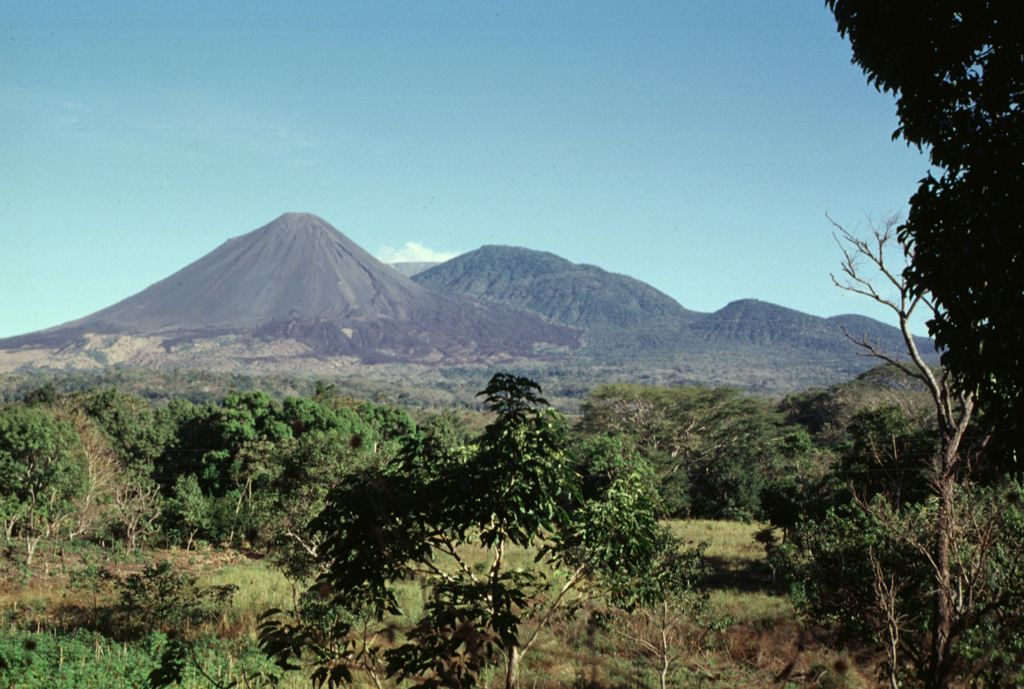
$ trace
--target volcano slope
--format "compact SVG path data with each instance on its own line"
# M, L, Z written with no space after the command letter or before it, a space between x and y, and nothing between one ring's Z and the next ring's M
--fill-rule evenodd
M380 262L322 219L307 213L287 213L263 227L233 239L169 277L128 298L89 316L46 330L0 340L0 350L27 366L36 351L43 360L64 357L69 363L77 351L98 362L165 367L197 364L185 354L203 352L206 360L215 360L218 350L226 360L221 368L232 368L232 360L344 357L364 363L421 361L455 363L535 356L541 351L570 351L580 348L580 329L549 323L540 316L512 306L441 293L417 284Z

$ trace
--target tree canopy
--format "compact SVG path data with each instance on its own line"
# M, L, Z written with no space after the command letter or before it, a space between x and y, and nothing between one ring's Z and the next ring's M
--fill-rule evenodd
M471 686L489 659L504 659L506 688L517 686L520 661L555 614L576 609L586 600L603 599L622 606L637 605L663 594L652 582L678 565L683 579L693 562L671 557L681 546L655 518L653 496L635 473L625 470L613 477L597 494L586 499L562 449L563 422L540 395L540 387L526 378L498 373L481 394L496 417L474 445L455 447L421 434L409 437L401 454L388 464L349 474L340 482L311 528L320 535L321 574L305 598L306 610L289 616L272 610L262 628L264 647L286 667L303 654L313 658L315 683L333 686L351 680L354 671L406 679L421 687ZM411 628L396 628L392 616L401 613L398 584L417 581L422 588L423 610ZM326 608L325 626L316 629L309 607Z
M774 453L773 447L781 429L781 418L770 401L742 395L735 388L694 386L670 388L621 383L604 385L593 390L582 406L583 416L577 430L583 436L608 436L628 445L622 449L635 454L650 464L657 476L664 514L675 517L694 516L748 520L758 515L764 478L762 470Z
M895 94L900 125L894 135L926 151L936 170L928 173L911 199L909 216L900 233L913 256L906 275L914 289L931 292L939 309L929 326L938 346L944 349L943 361L967 391L976 391L1004 441L1019 451L1023 439L1010 430L1017 422L1012 408L1024 392L1024 289L1024 245L1021 241L1024 195L1024 14L1015 0L906 2L878 2L874 0L825 0L837 21L839 32L851 41L854 61L879 90Z

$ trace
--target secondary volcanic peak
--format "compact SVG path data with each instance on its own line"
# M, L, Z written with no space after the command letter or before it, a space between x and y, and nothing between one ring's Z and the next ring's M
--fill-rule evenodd
M303 343L319 356L344 355L378 359L386 352L385 358L468 357L531 353L538 344L578 348L579 330L545 322L541 317L499 304L485 304L459 295L447 295L419 285L386 266L324 220L309 213L286 213L267 225L230 240L185 268L120 302L84 318L45 331L0 342L0 346L32 346L34 338L51 347L88 333L164 336L175 341L212 335L243 334L265 340L286 337Z

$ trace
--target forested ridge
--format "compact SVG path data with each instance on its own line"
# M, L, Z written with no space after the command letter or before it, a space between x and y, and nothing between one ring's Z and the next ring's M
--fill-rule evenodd
M480 412L416 408L408 410L395 402L370 402L337 392L336 386L317 381L311 395L276 398L261 390L231 391L216 401L195 402L183 396L152 401L111 386L61 394L50 381L0 408L4 432L2 441L8 485L62 476L53 487L34 486L6 518L6 533L13 537L26 528L27 505L41 493L54 493L66 511L50 529L86 517L76 514L75 501L81 499L94 509L101 490L158 488L149 507L138 506L141 513L159 513L146 537L182 545L164 531L181 520L164 515L186 484L196 483L211 513L223 512L222 518L196 530L196 536L215 543L252 539L253 545L271 545L268 527L280 515L265 513L257 493L269 499L292 466L311 468L307 459L321 455L338 473L366 463L386 463L410 436L442 434L454 444L471 444L487 418ZM767 476L779 472L775 464L792 460L795 447L827 457L818 461L822 466L847 451L849 427L859 407L898 407L907 424L925 424L928 406L922 392L892 368L878 367L844 384L795 393L777 402L747 395L736 389L699 386L661 387L626 383L602 384L585 396L575 422L566 419L565 441L585 460L597 446L613 442L626 461L649 467L657 474L661 517L764 519L760 498ZM121 527L93 516L72 530L92 538L118 539ZM740 499L714 482L733 471L736 480L752 482ZM711 495L734 502L713 507L709 501ZM227 501L232 517L216 505ZM665 498L668 491L678 496L679 504ZM101 482L99 461L108 473ZM682 494L675 484L690 486Z

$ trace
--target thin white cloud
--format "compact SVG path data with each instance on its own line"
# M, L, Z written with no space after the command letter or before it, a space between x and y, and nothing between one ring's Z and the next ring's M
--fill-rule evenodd
M330 144L319 135L316 124L297 110L267 108L256 112L213 99L181 98L165 93L142 99L123 94L111 95L100 93L92 95L87 101L64 98L60 96L28 92L32 99L23 98L28 104L20 108L35 120L53 122L76 133L79 139L104 148L139 155L163 154L169 151L195 158L197 152L210 155L247 153L260 154L275 161L283 160L304 166L317 164L316 153Z
M456 252L440 252L426 247L419 243L409 241L402 248L384 247L377 252L376 258L385 263L418 262L444 262L460 254Z

